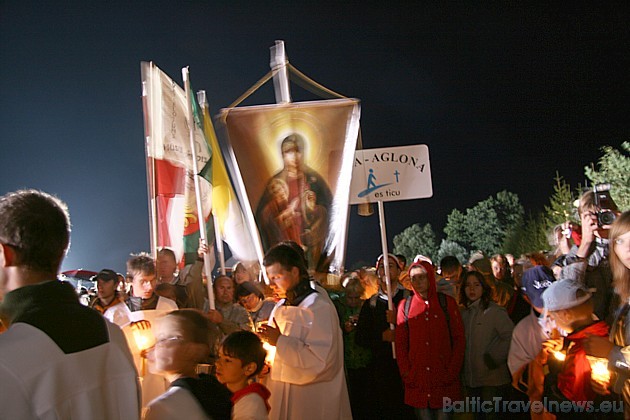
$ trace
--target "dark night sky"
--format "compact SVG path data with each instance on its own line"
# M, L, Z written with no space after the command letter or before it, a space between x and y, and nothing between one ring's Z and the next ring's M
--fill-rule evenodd
M189 65L194 89L206 89L213 114L232 102L269 70L269 49L276 39L284 39L291 64L328 88L361 100L364 148L418 144L429 145L434 194L430 199L385 204L389 240L409 224L430 222L439 235L452 208L462 210L504 189L517 193L527 211L539 211L551 195L556 170L574 185L584 181L583 167L599 158L601 145L617 146L630 138L629 17L628 9L588 10L572 6L482 6L471 2L434 6L392 2L366 6L367 2L107 2L51 2L1 1L0 6L0 194L24 187L39 188L57 195L69 204L74 227L72 245L63 269L82 267L97 270L105 266L121 271L128 254L149 248L143 125L140 82L140 60L152 60L176 81L181 81L181 67ZM381 253L377 217L359 218L353 208L350 225L348 262L374 259ZM269 83L246 104L274 103L273 88ZM294 100L315 99L297 87L293 88Z

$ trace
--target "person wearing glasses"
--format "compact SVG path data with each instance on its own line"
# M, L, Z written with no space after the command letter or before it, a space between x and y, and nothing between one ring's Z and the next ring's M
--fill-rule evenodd
M157 322L154 328L156 343L146 353L151 372L163 375L170 384L167 391L149 403L144 414L144 420L193 419L230 419L232 410L231 393L227 388L220 384L214 376L196 373L197 364L205 362L210 354L213 339L210 332L209 321L199 312L192 309L186 309L170 312Z
M271 299L264 299L264 296L261 290L252 282L247 281L238 285L236 290L237 300L240 305L244 307L247 311L254 326L256 328L262 323L267 321L276 303Z

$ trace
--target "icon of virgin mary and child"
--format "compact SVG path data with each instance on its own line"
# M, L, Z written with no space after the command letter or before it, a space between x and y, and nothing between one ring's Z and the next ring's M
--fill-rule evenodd
M292 134L283 139L281 146L284 168L271 177L266 186L256 211L256 218L260 231L264 249L268 249L277 243L284 241L294 241L304 249L311 270L317 270L326 258L322 253L328 230L328 215L332 200L332 194L324 178L311 168L304 164L304 138L297 134Z

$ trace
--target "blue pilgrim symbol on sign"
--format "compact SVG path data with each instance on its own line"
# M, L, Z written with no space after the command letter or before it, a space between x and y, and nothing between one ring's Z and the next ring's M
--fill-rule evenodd
M358 196L360 198L364 197L369 194L380 188L390 185L392 183L388 183L377 185L375 183L376 177L374 174L374 170L370 167L367 182L367 188L359 193Z

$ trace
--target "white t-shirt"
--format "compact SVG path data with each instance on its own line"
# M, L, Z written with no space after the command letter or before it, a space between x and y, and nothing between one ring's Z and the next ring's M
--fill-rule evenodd
M143 419L148 420L205 420L209 419L201 406L195 397L186 389L172 385L165 393L151 401L146 408L143 414Z
M268 420L268 412L264 401L262 397L256 393L250 393L240 398L234 405L232 415L232 420Z

